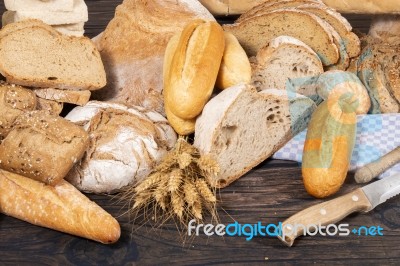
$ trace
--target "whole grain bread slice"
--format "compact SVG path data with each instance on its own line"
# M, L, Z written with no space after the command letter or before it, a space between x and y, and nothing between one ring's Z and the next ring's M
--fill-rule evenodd
M239 85L225 90L209 101L205 107L201 116L197 119L194 144L202 154L207 154L213 157L219 163L220 171L214 180L209 180L216 186L221 188L228 185L269 157L295 135L307 126L308 121L315 107L314 102L305 96L288 97L287 92L273 89L257 92L255 88L248 85Z
M304 43L290 36L281 36L274 39L266 46L260 49L257 55L257 62L253 64L252 75L252 82L259 91L264 89L273 88L285 90L287 85L288 79L302 79L320 75L324 72L322 64L317 54L308 46Z
M326 23L318 17L310 13L302 11L289 9L278 10L255 16L231 25L225 25L224 28L235 35L249 56L253 56L257 54L258 50L275 38L282 35L287 35L298 39L302 41L312 48L318 55L325 66L332 65L338 62L339 58L339 52L337 47L334 42L332 34L330 29L326 27Z
M277 1L268 1L255 7L247 12L241 15L237 21L239 22L252 17L258 15L280 9L285 8L294 8L312 13L316 15L331 25L334 29L340 36L342 40L349 57L354 57L359 55L360 51L360 41L357 35L352 32L352 28L350 24L341 14L330 8L320 1L312 0L279 0Z
M83 37L64 36L42 22L36 22L41 25L35 25L30 27L26 26L26 22L22 22L22 26L18 23L14 23L6 26L1 32L0 45L0 73L5 76L8 82L24 86L43 87L53 87L65 89L95 90L104 87L106 83L106 76L103 64L99 53L90 39Z

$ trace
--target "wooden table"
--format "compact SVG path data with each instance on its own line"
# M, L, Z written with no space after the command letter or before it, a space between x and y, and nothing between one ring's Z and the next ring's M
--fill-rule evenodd
M340 264L386 265L395 264L400 260L400 197L394 198L367 214L353 214L343 221L353 227L378 225L384 228L384 236L369 237L352 235L344 237L326 237L318 236L300 237L293 248L285 247L278 239L269 237L257 237L248 242L242 237L211 237L201 236L188 239L183 247L180 235L172 222L158 228L153 228L147 224L134 223L124 214L124 208L109 196L88 196L115 216L121 224L122 236L117 244L108 246L65 234L35 226L4 215L0 215L0 265L135 265L215 265L236 264L234 265L263 264L289 265L295 263L300 265L321 264L331 265ZM321 202L307 195L302 185L300 169L297 163L281 161L272 161L268 160L227 188L220 191L220 209L219 214L221 223L227 224L236 221L240 223L277 223L284 220L291 215L309 206ZM96 36L113 16L115 6L121 2L115 0L99 1L91 0L87 2L90 13L90 21L86 24L87 36ZM368 26L369 16L350 16L349 19L353 26L364 31ZM357 186L350 175L340 193L344 194ZM1 12L5 8L0 6Z

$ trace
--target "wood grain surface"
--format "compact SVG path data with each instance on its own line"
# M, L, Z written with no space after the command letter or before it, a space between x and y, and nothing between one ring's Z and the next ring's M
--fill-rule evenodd
M316 236L300 237L291 249L285 246L276 238L266 237L257 237L248 242L242 237L211 237L201 236L185 240L186 244L182 246L182 238L172 222L154 229L150 224L144 224L137 220L134 222L126 215L124 206L109 196L88 196L116 217L121 224L122 236L118 243L108 246L65 234L31 225L13 218L0 214L0 265L220 265L293 265L338 265L342 264L357 265L396 265L400 259L400 197L392 199L367 214L353 214L342 221L349 224L350 228L362 226L380 226L384 228L384 236L374 237L352 235L344 237L328 237ZM321 201L308 196L302 185L300 168L297 163L282 161L274 161L268 160L227 188L220 191L220 222L226 224L236 221L240 223L255 223L259 221L264 224L280 222L297 212ZM86 34L92 38L104 29L107 23L113 16L115 6L122 1L109 0L97 1L86 1L90 12L90 19L86 26ZM355 28L365 32L369 24L370 16L350 16L349 19ZM338 195L348 192L357 187L352 176L348 176L346 183ZM2 4L0 10L5 11Z

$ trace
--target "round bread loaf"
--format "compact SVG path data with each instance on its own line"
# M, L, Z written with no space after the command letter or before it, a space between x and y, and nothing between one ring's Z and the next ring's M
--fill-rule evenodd
M74 109L65 117L71 121L81 125L87 130L90 136L90 145L83 158L70 172L66 178L70 182L80 190L91 193L114 193L119 191L124 187L137 182L148 176L153 168L174 145L176 141L176 134L165 118L157 112L149 111L139 107L127 107L121 104L92 101L86 105Z

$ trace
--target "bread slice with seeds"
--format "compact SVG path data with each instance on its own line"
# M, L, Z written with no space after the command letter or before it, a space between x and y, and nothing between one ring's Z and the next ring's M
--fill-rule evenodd
M315 107L314 102L305 96L298 95L289 98L285 91L273 89L257 92L254 87L247 85L240 85L226 89L207 103L201 116L197 119L194 144L202 154L207 154L213 157L219 163L220 173L211 182L221 188L228 185L246 173L269 157L295 135L305 128Z
M224 28L235 35L249 56L253 56L257 54L258 50L267 44L273 39L282 35L287 35L298 39L302 41L312 48L318 54L324 66L332 65L339 61L339 52L337 47L334 43L333 37L331 31L327 28L325 23L318 17L310 13L302 11L290 9L273 11L265 14L255 16L231 25L225 25Z
M26 21L21 24L15 23L6 26L0 34L0 73L5 76L8 82L24 86L43 87L53 87L65 89L95 90L104 87L106 83L106 77L104 67L99 53L90 39L83 37L64 36L44 23L37 22L38 24L30 27L26 25Z

